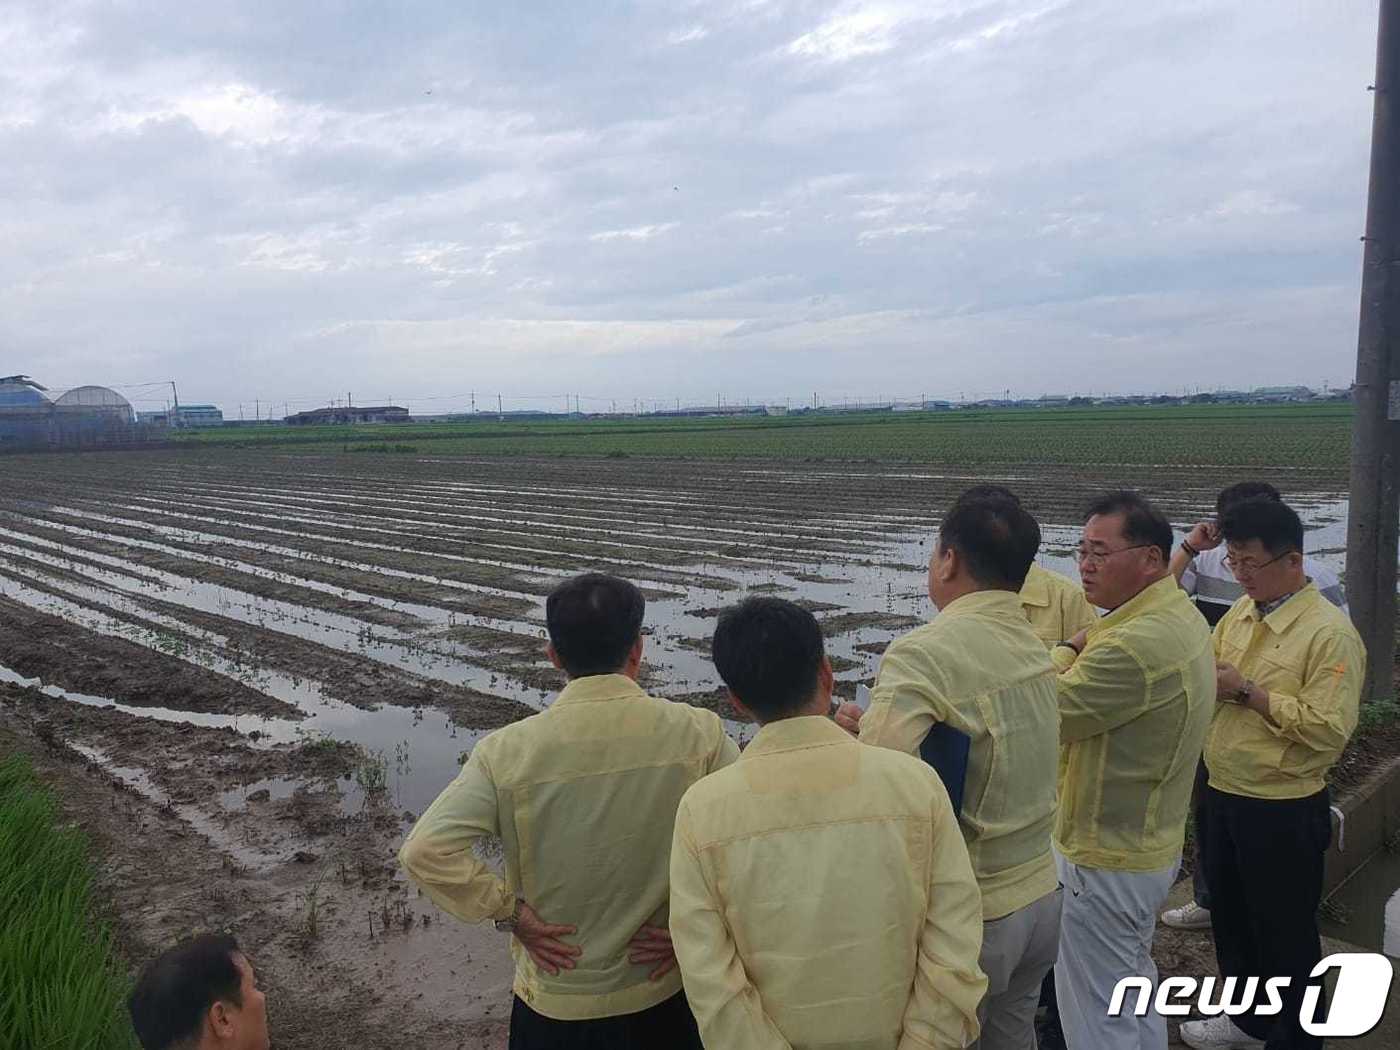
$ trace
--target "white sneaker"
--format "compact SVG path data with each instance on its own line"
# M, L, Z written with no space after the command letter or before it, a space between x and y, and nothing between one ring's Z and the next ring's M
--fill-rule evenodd
M1202 907L1193 900L1180 907L1165 911L1161 916L1161 921L1166 925L1173 928L1191 930L1211 928L1211 915L1209 909Z
M1252 1037L1238 1027L1228 1015L1221 1014L1207 1019L1182 1023L1179 1032L1181 1041L1195 1050L1257 1050L1265 1046L1265 1041Z

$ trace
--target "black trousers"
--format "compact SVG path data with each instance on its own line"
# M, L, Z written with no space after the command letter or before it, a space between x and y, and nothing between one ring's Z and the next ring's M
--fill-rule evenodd
M683 993L678 993L668 1000L637 1013L594 1019L566 1021L551 1019L533 1010L518 997L514 999L510 1025L509 1050L704 1050L696 1023Z
M1267 1050L1311 1050L1322 1047L1322 1038L1304 1033L1298 1015L1311 969L1322 959L1316 912L1321 900L1324 854L1331 840L1330 801L1327 789L1304 799L1264 800L1229 794L1206 786L1201 803L1206 833L1204 857L1217 959L1222 976L1260 978L1258 1004L1264 1003L1263 982L1271 977L1290 977L1281 1013L1262 1017L1253 1012L1234 1017L1235 1024L1253 1037L1265 1040ZM1316 1016L1325 1017L1326 995L1320 998Z
M1202 756L1198 761L1197 770L1192 792L1195 822L1193 841L1195 854L1192 876L1194 901L1201 907L1207 909L1211 908L1211 897L1205 874L1208 845L1206 841L1209 816L1201 802L1207 785L1208 773Z

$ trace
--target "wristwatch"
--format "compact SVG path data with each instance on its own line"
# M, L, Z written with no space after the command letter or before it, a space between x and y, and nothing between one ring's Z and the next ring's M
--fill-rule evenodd
M523 898L516 898L512 914L507 918L494 920L494 928L499 932L514 933L518 926L523 902Z
M1241 687L1235 691L1229 701L1236 704L1243 704L1248 701L1255 683L1250 680L1246 679Z

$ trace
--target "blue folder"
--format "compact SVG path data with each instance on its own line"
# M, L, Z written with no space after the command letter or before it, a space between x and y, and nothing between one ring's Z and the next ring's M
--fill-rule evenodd
M971 741L969 736L945 723L939 723L932 728L920 745L919 753L922 759L937 772L947 791L955 816L961 814Z

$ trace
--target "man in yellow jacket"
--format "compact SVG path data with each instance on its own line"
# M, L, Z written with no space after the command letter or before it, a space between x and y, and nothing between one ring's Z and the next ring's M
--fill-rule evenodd
M1018 591L1022 610L1036 635L1048 649L1093 624L1098 618L1098 613L1086 598L1082 587L1065 576L1032 562ZM972 486L961 494L960 500L985 499L1004 500L1019 504L1019 497L1007 487L993 484Z
M1231 506L1219 519L1230 567L1246 592L1215 626L1214 647L1218 661L1217 704L1204 751L1209 780L1199 804L1206 830L1205 875L1212 902L1211 919L1220 974L1240 980L1290 977L1281 1012L1267 1017L1252 1011L1232 1018L1225 1015L1182 1025L1182 1041L1195 1048L1297 1050L1322 1046L1322 1038L1303 1033L1298 1014L1312 968L1322 959L1315 915L1321 898L1324 854L1331 838L1330 801L1325 779L1356 726L1366 658L1362 641L1345 614L1306 576L1302 521L1285 503L1257 498ZM1326 1016L1321 997L1314 1016Z
M405 869L437 905L465 922L495 921L497 929L509 933L516 966L509 1046L513 1049L636 1046L700 1049L698 1033L682 992L668 933L669 851L677 806L687 787L738 758L738 750L713 712L649 697L636 683L642 652L643 595L631 584L615 577L592 573L564 582L547 598L548 655L571 679L549 710L494 732L477 744L461 772L417 822L399 855ZM501 838L507 878L495 876L474 854L473 846L488 835Z
M966 757L953 768L944 758L941 773L960 806L958 817L982 896L983 940L980 964L990 983L979 1012L982 1028L979 1050L1022 1050L1035 1047L1034 1016L1041 985L1057 955L1061 903L1050 839L1055 807L1059 718L1055 673L1045 649L1023 614L1018 594L1040 546L1040 526L1012 497L963 495L942 521L928 573L928 592L939 612L935 619L894 641L884 654L869 710L859 721L860 741L918 755L932 732L965 743ZM855 705L843 705L837 720L850 727Z
M1059 955L1055 967L1057 999L1066 1042L1074 1050L1164 1050L1168 1042L1165 1021L1158 1013L1109 1017L1110 996L1123 977L1157 978L1151 952L1156 917L1178 869L1194 772L1214 706L1215 670L1210 631L1168 570L1173 534L1168 521L1140 495L1115 491L1092 503L1077 554L1087 599L1110 612L1051 652L1059 673L1061 761L1059 807L1053 840L1064 894Z
M713 659L736 708L763 724L737 763L695 784L680 802L671 857L671 930L688 998L706 1046L722 1050L782 1050L824 1047L859 1047L865 1050L962 1050L978 1035L977 1007L988 985L977 964L982 932L980 895L947 793L934 770L909 755L860 744L828 717L833 680L817 623L809 612L778 598L751 598L720 616L713 641Z

